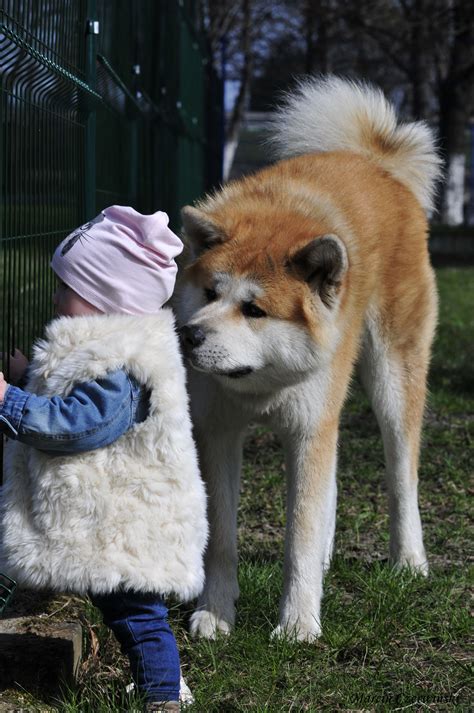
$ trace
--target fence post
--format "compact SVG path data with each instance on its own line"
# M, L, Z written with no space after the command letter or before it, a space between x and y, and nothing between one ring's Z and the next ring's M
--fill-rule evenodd
M88 100L87 109L87 116L85 128L85 166L84 175L85 179L84 194L84 222L96 216L96 110L91 100ZM100 29L97 17L96 0L88 0L87 7L86 33L85 40L86 45L85 62L85 71L86 81L90 88L96 89L97 77L96 68L97 46L97 37Z
M144 129L143 124L140 127L140 118L136 115L131 115L129 119L130 129L130 155L129 178L129 186L128 190L130 198L130 204L136 209L138 209L137 203L138 199L139 158L140 136L140 128ZM137 98L138 86L140 80L141 66L136 60L132 67L133 81L133 85L132 89L134 97ZM132 23L133 33L137 33L136 23Z

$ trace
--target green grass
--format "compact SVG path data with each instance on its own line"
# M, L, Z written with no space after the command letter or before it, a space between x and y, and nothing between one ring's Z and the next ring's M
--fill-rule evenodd
M469 710L473 701L469 664L470 623L468 605L470 578L468 554L472 537L468 500L472 467L474 303L474 269L445 269L439 271L440 321L433 357L420 471L420 503L431 572L428 579L392 571L387 563L388 519L383 477L383 453L378 431L367 402L356 383L342 419L339 464L339 499L335 558L326 579L323 606L323 636L314 645L300 644L290 640L271 641L269 635L277 621L285 515L284 470L281 448L272 434L255 426L246 443L239 531L240 547L239 579L241 590L235 632L214 642L192 641L186 631L190 609L175 607L170 614L179 642L184 672L197 700L189 711L267 711L410 710ZM77 598L62 598L60 617L81 616L84 623L87 652L82 665L79 686L54 707L69 713L93 713L129 709L124 687L130 681L125 659L120 655L115 641L99 622L95 610ZM58 598L47 606L58 607Z

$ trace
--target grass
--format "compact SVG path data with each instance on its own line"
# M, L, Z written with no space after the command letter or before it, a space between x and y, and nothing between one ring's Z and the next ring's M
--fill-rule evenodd
M469 710L473 701L468 650L471 633L468 606L470 580L468 553L470 544L469 475L472 470L472 443L474 372L474 268L439 270L440 324L434 350L420 470L420 503L431 570L429 579L392 571L387 563L388 537L387 509L383 480L383 454L377 428L366 399L356 383L342 418L339 465L339 499L335 557L325 583L322 638L312 645L268 638L277 620L284 532L284 466L280 447L272 433L254 426L246 443L239 531L240 550L238 619L233 633L214 642L192 641L187 632L188 608L175 606L170 614L179 643L184 671L197 701L189 711L320 711ZM111 635L102 626L94 609L80 599L62 597L46 604L49 608L65 606L57 617L80 616L84 624L86 648L78 687L51 707L69 713L129 710L135 705L123 690L130 679L125 661ZM40 708L41 698L22 697Z

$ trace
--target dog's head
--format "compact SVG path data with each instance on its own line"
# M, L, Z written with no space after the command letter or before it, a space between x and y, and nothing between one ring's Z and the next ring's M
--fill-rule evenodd
M337 316L343 299L348 260L344 243L338 236L322 232L322 227L304 215L260 207L252 211L226 208L213 214L187 206L182 213L185 234L193 259L185 271L180 303L181 338L186 358L195 369L212 375L230 387L240 391L262 393L303 380L331 355L337 339Z

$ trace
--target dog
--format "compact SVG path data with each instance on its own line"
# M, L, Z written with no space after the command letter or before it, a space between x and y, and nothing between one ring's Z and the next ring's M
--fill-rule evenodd
M209 499L210 540L206 556L206 584L191 620L191 633L210 638L233 628L237 595L237 511L243 439L249 420L263 420L279 434L286 454L287 490L287 520L280 618L273 635L292 635L309 642L321 634L320 608L324 573L330 563L334 541L336 506L336 456L339 418L354 369L358 369L379 424L384 444L390 519L390 561L397 567L407 566L426 575L428 569L418 505L417 470L428 365L437 316L437 291L427 249L427 218L441 166L430 129L422 122L399 124L393 108L378 88L336 77L304 80L274 115L272 131L279 161L254 174L229 183L217 192L182 210L183 232L191 260L183 275L178 308L182 345L190 367L189 382L194 428Z

